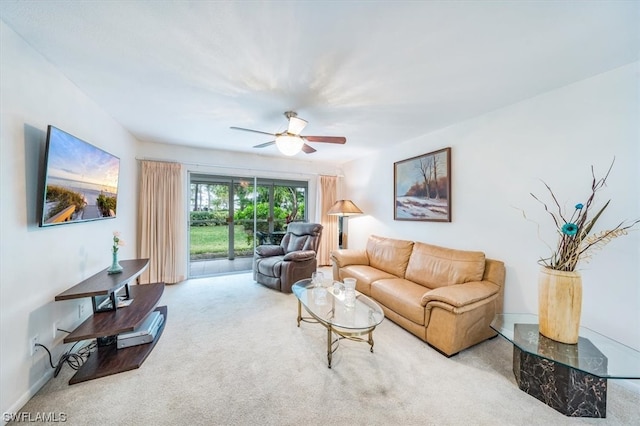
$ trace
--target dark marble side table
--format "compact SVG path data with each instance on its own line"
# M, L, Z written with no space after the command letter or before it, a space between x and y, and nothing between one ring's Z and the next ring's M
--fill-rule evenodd
M567 416L606 418L607 379L640 379L640 352L584 327L580 328L578 343L571 345L558 342L539 334L537 314L497 314L490 327L513 344L513 372L520 389Z

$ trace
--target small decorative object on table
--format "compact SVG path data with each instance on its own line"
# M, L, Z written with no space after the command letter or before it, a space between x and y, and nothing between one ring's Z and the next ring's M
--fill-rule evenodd
M121 265L119 264L118 259L118 253L119 247L124 245L124 241L120 238L120 234L118 231L114 231L113 234L112 258L112 263L109 269L107 270L108 274L114 274L121 273L123 269Z
M558 248L547 258L541 258L539 262L542 266L539 277L539 330L542 335L562 343L577 344L581 312L582 294L582 286L581 275L575 269L579 261L589 259L593 250L600 249L615 238L627 234L627 230L639 223L640 218L626 225L622 222L612 229L590 234L594 225L611 201L606 202L593 217L589 218L589 211L594 201L596 192L604 186L613 166L613 161L604 178L596 179L592 166L592 175L591 194L585 203L576 203L572 215L567 217L550 187L545 183L552 200L551 208L532 193L533 198L541 203L554 221L559 237Z
M311 279L313 284L317 287L322 287L324 280L324 276L323 272L319 271L314 271L316 272L312 272L312 276Z
M345 290L345 306L351 308L355 306L356 295L355 291L356 283L356 278L345 278L343 279Z

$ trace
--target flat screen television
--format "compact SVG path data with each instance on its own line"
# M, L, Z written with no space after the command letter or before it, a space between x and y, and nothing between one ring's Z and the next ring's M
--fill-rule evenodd
M43 200L40 221L40 227L62 224L74 223L112 218L116 218L118 183L120 159L109 153L49 124L47 133L45 157L45 175L42 185Z

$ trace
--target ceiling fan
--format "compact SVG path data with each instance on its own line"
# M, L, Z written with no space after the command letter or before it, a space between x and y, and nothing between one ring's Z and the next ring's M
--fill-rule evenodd
M292 156L301 151L310 154L317 151L305 142L313 142L341 144L346 144L346 137L328 136L304 136L300 134L308 122L302 119L297 117L297 113L292 111L288 111L284 113L289 122L287 130L280 133L272 133L256 130L232 126L231 129L246 131L274 136L275 140L254 146L254 148L264 148L275 144L282 154Z

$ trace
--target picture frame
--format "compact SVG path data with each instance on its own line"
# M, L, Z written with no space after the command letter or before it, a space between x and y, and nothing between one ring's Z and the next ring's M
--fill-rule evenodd
M394 163L394 220L403 221L422 221L451 222L451 147L442 149L400 161Z

